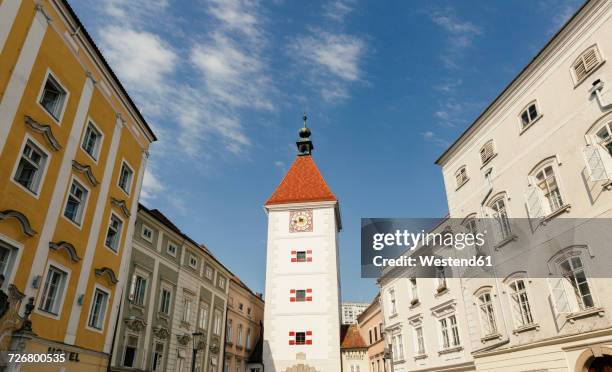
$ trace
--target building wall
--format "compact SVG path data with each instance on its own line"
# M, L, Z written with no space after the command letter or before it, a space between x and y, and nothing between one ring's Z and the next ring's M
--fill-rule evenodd
M264 314L264 302L260 295L254 293L243 283L237 277L231 277L229 288L226 328L225 345L224 372L247 372L247 362L259 338ZM240 326L242 330L242 335L240 344L238 341L238 330ZM247 333L250 332L250 336L247 341Z
M266 273L266 304L264 336L264 363L266 371L282 371L296 364L298 360L319 370L334 372L340 370L340 316L337 244L336 237L337 229L334 203L291 205L294 209L307 208L313 210L313 232L289 233L290 213L289 208L269 207L269 219ZM301 332L308 331L312 333L312 345L290 345L290 332ZM312 302L291 302L291 289L312 289ZM312 261L296 263L291 260L291 251L312 250Z
M0 241L12 250L10 263L4 273L7 278L3 289L12 284L27 297L35 297L35 309L31 317L34 332L40 337L26 345L26 349L39 350L60 344L62 350L92 354L95 360L92 364L105 365L106 354L110 349L116 294L124 286L123 257L129 257L130 231L145 165L148 146L155 138L133 105L102 63L94 47L81 32L74 33L77 23L63 1L48 0L43 2L6 0L0 3L0 153L0 212L7 217L0 220ZM40 177L40 187L33 193L14 181L14 174L27 138L48 155ZM40 309L47 267L52 263L69 274L62 291L62 303L55 316ZM51 116L38 101L49 72L67 93L57 119ZM89 191L80 223L76 225L63 216L68 195L73 178ZM95 285L109 294L102 329L97 331L87 325ZM103 136L96 160L89 156L80 146L89 121L93 121ZM123 224L116 253L107 248L104 243L111 212L121 219ZM133 173L128 194L118 187L119 173L123 159L129 163ZM68 366L79 368L84 366L74 362ZM59 249L50 249L50 243L56 243Z
M342 302L341 307L342 324L356 324L357 318L369 305L368 303L348 302Z
M362 338L363 338L368 346L367 355L367 368L363 371L376 372L385 372L390 370L385 363L385 334L383 328L383 319L380 304L380 299L378 295L369 306L360 315L357 319Z
M347 372L365 372L369 371L368 360L369 360L368 356L367 349L342 349L341 353L342 371Z

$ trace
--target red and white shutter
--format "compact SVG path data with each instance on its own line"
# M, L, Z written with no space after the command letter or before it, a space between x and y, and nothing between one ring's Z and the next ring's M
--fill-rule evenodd
M296 302L296 290L294 289L290 289L290 299L289 297L290 302Z
M297 251L293 250L291 252L291 262L295 263L298 262L297 255ZM306 253L306 262L312 262L312 250L307 250Z
M312 345L312 331L306 331L306 337L305 344L308 345Z
M307 302L311 302L312 300L312 289L310 288L308 289L306 289L306 300Z
M295 333L294 331L290 331L289 334L289 345L295 345Z

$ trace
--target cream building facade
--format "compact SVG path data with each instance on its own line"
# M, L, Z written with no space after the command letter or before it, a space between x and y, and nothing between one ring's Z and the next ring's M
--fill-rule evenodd
M388 366L388 361L386 360L384 334L384 326L380 302L380 297L378 294L372 302L357 318L357 322L361 335L367 346L367 369L364 371L375 372L384 372L391 371Z
M368 303L358 302L341 302L341 313L342 317L341 322L343 324L357 324L357 318L369 305Z
M461 220L466 230L487 231L492 236L485 247L495 263L493 277L447 278L447 292L439 297L432 278L411 279L409 273L396 279L388 271L381 281L387 340L396 332L412 345L404 346L405 360L394 363L395 371L443 370L452 366L481 371L597 371L612 367L612 281L609 272L610 253L606 227L590 230L586 227L604 223L612 216L611 172L612 94L608 83L612 76L612 68L607 61L612 52L612 1L587 1L530 63L436 162L442 167L451 220ZM392 318L395 305L401 326L395 327ZM440 360L452 354L458 357L439 366ZM426 332L417 331L420 326L430 329ZM415 295L419 304L413 309Z

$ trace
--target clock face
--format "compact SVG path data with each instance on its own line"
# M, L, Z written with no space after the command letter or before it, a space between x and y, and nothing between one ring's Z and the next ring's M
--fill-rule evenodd
M312 210L300 210L298 211L290 211L290 221L289 232L310 232L313 230L312 219Z

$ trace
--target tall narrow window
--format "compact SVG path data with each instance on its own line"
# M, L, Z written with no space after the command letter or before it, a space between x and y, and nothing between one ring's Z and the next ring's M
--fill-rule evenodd
M124 352L123 362L123 366L128 367L134 367L135 362L136 358L138 343L138 337L130 335L127 337Z
M147 279L141 275L137 274L133 274L132 281L130 293L130 298L133 303L142 306L144 306L145 297L147 284Z
M496 230L499 234L500 241L506 239L512 235L509 219L507 212L504 197L499 198L494 200L490 205L493 221L494 224L495 222Z
M391 307L391 315L393 315L397 314L396 302L395 293L394 289L390 289L388 293L389 293L389 300Z
M185 297L183 300L183 314L182 321L188 323L190 322L191 316L191 312L192 300L189 298Z
M213 328L213 332L216 336L221 334L221 329L222 315L220 310L216 309L214 311Z
M442 266L440 266L435 268L436 278L436 290L439 294L440 293L447 289L447 285L445 268Z
M0 274L6 277L2 288L0 286L0 290L5 290L8 286L9 280L13 269L14 271L14 264L13 264L17 250L17 249L5 243L0 240Z
M243 329L242 324L239 324L237 328L237 341L236 339L237 346L242 346Z
M417 279L413 277L413 278L408 279L410 280L411 294L411 303L412 305L416 305L419 301L418 296L418 292Z
M443 349L447 349L452 347L456 347L460 345L459 331L457 326L455 314L448 317L440 319L439 322L440 324L441 338Z
M50 73L47 77L39 102L44 109L56 120L60 120L64 105L67 94L66 92L55 78Z
M543 194L548 203L550 213L554 212L564 206L564 203L560 191L557 179L552 165L548 165L535 174L537 185Z
M89 122L86 128L85 134L82 141L81 148L95 160L99 159L98 158L100 145L102 139L102 135L98 129L92 124L94 123Z
M484 144L480 151L480 155L482 164L486 164L489 160L493 158L495 154L494 149L493 141L491 140Z
M121 167L118 184L121 189L127 194L130 194L131 182L132 182L133 172L129 166L124 162L123 162Z
M200 303L199 316L199 328L204 330L207 329L208 319L208 305L204 303Z
M80 183L73 179L70 189L65 208L64 212L64 216L72 221L76 224L80 226L81 224L87 198L88 192Z
M612 122L610 122L597 131L595 136L598 144L604 147L612 157Z
M90 314L88 322L88 326L95 329L102 330L104 322L104 318L106 311L109 295L108 293L98 288L96 288L94 292Z
M514 315L515 323L520 327L529 325L533 323L533 318L526 288L525 281L522 279L517 279L509 284L512 309Z
M246 337L246 341L245 346L248 351L251 347L251 328L248 328L247 330Z
M39 309L45 312L58 315L60 310L61 301L66 283L67 273L54 266L50 265L48 269L40 304Z
M457 171L455 175L457 188L458 188L467 182L469 178L468 179L467 172L467 168L464 166L457 170Z
M110 223L109 224L105 241L105 245L109 248L116 252L118 251L118 247L121 235L122 226L122 222L119 218L114 215L111 215Z
M170 315L172 293L170 289L165 287L161 287L160 303L159 312L166 315Z
M21 185L33 193L38 194L44 171L48 157L46 153L44 152L30 140L26 140L18 166L14 176L14 180Z
M422 326L419 326L414 328L415 332L415 337L416 341L415 342L416 350L415 350L417 355L421 355L425 354L425 346Z
M163 369L162 363L164 351L164 344L162 343L156 342L154 347L154 351L152 359L152 365L151 370L155 372L162 371Z
M579 256L575 256L560 263L561 272L565 280L569 282L577 299L580 309L583 310L594 307L594 302L590 287L581 258Z
M491 335L497 333L497 330L491 294L490 292L484 292L478 296L478 303L481 322L482 329L485 336Z
M227 321L226 328L226 342L231 342L232 334L232 327L233 321L232 319L228 319Z

